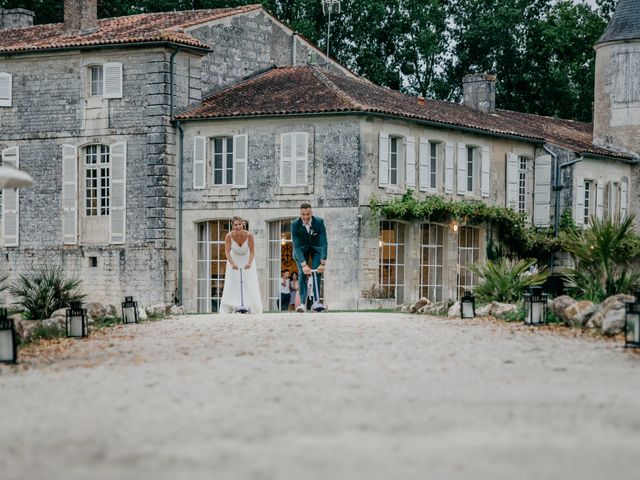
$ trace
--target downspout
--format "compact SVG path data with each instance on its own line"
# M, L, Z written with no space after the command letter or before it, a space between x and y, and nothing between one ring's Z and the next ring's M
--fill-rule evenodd
M182 236L183 184L183 156L184 150L183 146L184 132L180 122L175 120L174 115L175 101L174 103L175 85L175 58L181 49L177 47L170 57L170 119L179 133L178 152L178 193L177 226L178 231L177 242L177 254L178 258L177 273L177 304L182 306L183 300L183 240Z
M552 156L554 168L554 180L553 189L555 193L554 202L554 236L557 238L559 234L560 203L559 199L560 197L560 191L564 189L564 186L561 181L560 178L561 169L563 169L573 165L583 160L584 156L580 154L573 160L560 165L559 163L557 154L551 150L544 143L542 146L544 150Z

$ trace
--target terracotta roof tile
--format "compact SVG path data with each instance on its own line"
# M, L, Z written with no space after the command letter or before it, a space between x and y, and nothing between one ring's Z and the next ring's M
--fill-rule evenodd
M240 7L161 13L150 13L97 20L97 31L84 34L70 34L64 31L64 23L38 25L30 27L2 31L0 37L0 53L13 53L37 50L128 44L142 42L171 42L199 48L208 48L207 44L189 34L186 30L196 25L262 8L260 5L249 5Z
M530 140L549 143L575 151L628 159L633 157L592 145L592 124L497 109L495 114L485 114L456 103L419 98L378 86L364 79L347 77L314 67L279 67L229 88L216 92L202 102L199 106L176 117L181 120L295 114L313 114L333 112L350 112L375 113L496 134L512 136Z

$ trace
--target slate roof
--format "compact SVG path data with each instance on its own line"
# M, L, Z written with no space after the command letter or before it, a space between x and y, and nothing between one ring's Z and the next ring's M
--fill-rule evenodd
M97 20L97 31L84 34L75 33L71 34L65 32L63 23L37 25L18 29L2 30L0 36L0 53L13 53L65 48L88 48L99 46L139 43L169 42L197 48L208 49L208 45L192 36L185 30L190 27L226 17L259 9L261 5L247 5L242 7L160 13L150 13Z
M223 118L305 114L318 114L347 112L385 115L475 131L521 138L525 140L550 143L573 151L624 159L633 157L592 145L593 129L592 124L497 109L495 114L485 114L460 104L411 96L376 85L362 78L352 78L322 70L317 67L279 67L228 88L216 92L204 100L202 105L176 116L181 120L216 119Z
M599 40L598 43L623 40L640 39L640 0L620 0L605 32Z

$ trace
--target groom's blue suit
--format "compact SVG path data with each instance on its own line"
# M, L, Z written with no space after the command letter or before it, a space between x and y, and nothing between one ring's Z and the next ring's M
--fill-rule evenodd
M324 221L321 217L312 216L311 221L311 227L308 232L301 218L298 218L292 222L291 231L293 246L293 255L298 267L300 294L301 301L305 304L307 297L307 286L308 280L303 271L302 264L304 262L313 269L317 269L321 262L326 260L328 247L326 230ZM314 286L314 298L316 302L319 298L319 294ZM321 281L321 274L318 274L318 289Z

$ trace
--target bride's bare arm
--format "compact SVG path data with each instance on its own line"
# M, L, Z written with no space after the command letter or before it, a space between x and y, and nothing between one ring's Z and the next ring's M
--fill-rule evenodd
M225 252L228 263L229 262L233 269L237 269L237 265L233 262L231 255L231 233L227 233L226 237L225 238Z
M254 259L255 251L253 234L249 231L247 240L249 243L249 251L250 253L247 265L244 267L249 269Z

